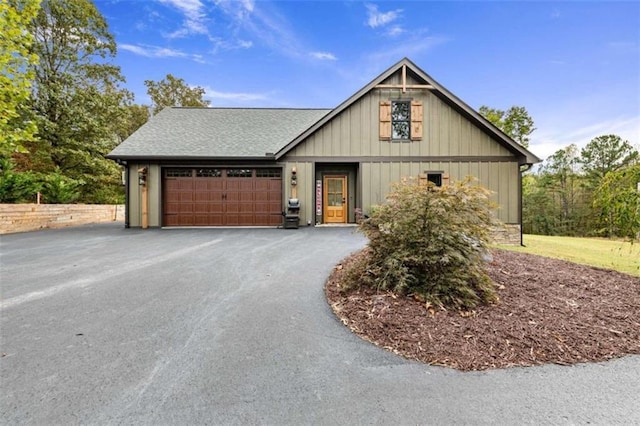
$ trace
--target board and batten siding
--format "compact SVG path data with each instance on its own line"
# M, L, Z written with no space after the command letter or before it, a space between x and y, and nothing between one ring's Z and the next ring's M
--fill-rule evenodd
M286 154L286 160L289 165L308 162L331 163L358 163L361 198L357 203L366 213L372 205L382 202L394 182L399 182L403 177L416 176L427 171L442 171L455 180L460 180L469 175L477 177L480 184L495 192L494 199L499 205L498 216L504 223L519 223L519 163L514 154L429 90L421 89L408 89L404 94L398 89L377 88L370 91L328 122ZM420 141L382 141L379 136L380 102L398 99L421 101L423 106L423 135ZM314 194L306 194L304 199L300 190L299 195L304 207L313 203ZM384 84L400 84L401 74L397 73L387 79ZM425 84L407 75L407 84ZM298 187L315 187L301 181Z
M300 225L315 224L315 185L313 163L308 161L296 161L293 159L286 163L284 170L284 207L286 210L286 203L289 198L292 198L293 190L291 183L292 179L292 168L296 166L297 172L297 180L298 184L296 185L297 197L301 202L299 214L300 216Z
M398 89L374 89L338 115L303 142L287 153L287 157L306 156L323 157L404 156L512 156L513 154L428 90L409 90L403 95ZM423 140L408 142L379 141L379 101L390 99L411 99L423 102Z
M129 226L134 227L142 227L142 192L141 187L138 183L138 169L144 167L148 168L147 180L148 198L148 223L149 227L158 227L162 226L161 218L162 204L162 182L161 169L158 164L148 163L129 163L129 169L128 177L129 187L128 212Z
M499 205L497 213L499 219L505 223L519 223L519 212L518 191L519 171L517 163L502 162L360 162L361 192L362 196L361 203L365 214L369 214L372 206L384 202L386 196L390 191L393 183L400 182L404 177L416 176L427 171L443 171L448 174L451 180L461 180L468 176L473 176L477 178L479 184L493 192L491 200Z

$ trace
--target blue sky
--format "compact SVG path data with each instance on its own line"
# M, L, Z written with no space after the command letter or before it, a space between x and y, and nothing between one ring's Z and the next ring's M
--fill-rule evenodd
M116 61L127 79L126 87L135 93L137 103L149 103L143 80L161 80L168 72L194 86L202 86L213 106L252 107L335 107L401 58L408 57L432 77L476 110L482 105L505 109L512 105L525 106L537 125L529 148L542 159L573 142L580 147L601 134L618 134L638 147L640 143L640 2L560 2L542 1L528 2L414 1L408 2L213 0L96 0L96 5L107 20L119 46Z

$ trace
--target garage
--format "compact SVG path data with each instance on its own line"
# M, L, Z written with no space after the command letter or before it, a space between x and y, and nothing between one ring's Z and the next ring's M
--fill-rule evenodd
M163 168L163 226L276 226L282 224L282 170L278 168L208 168Z

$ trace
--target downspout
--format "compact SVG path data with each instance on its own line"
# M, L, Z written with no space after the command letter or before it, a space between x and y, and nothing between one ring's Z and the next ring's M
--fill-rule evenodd
M518 201L519 205L518 207L519 211L520 233L520 246L524 248L523 235L523 185L522 183L523 173L531 169L532 164L524 164L519 167L519 197Z
M122 160L117 160L117 163L124 166L124 179L123 183L125 187L125 203L124 201L125 207L125 228L130 228L129 213L129 198L130 194L129 181L129 166L127 162Z
M125 162L125 219L125 228L130 228L130 210L129 206L130 202L130 187L129 180L130 182L129 175L129 166L127 162Z

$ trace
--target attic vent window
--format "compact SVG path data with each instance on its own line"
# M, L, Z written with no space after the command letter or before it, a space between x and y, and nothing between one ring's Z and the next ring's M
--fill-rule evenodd
M406 101L392 101L392 139L399 140L410 140L410 102Z
M427 176L427 180L435 185L439 187L442 186L442 173L428 173Z

